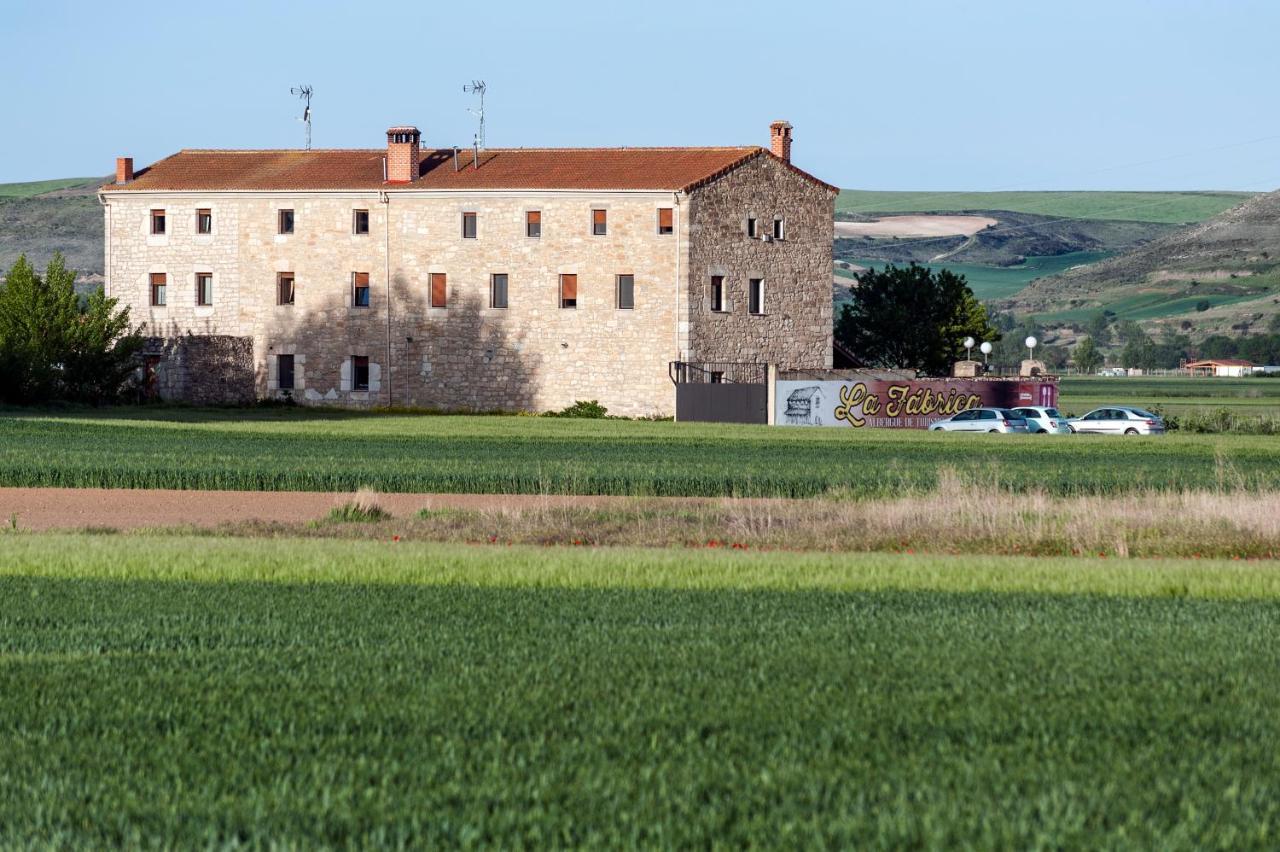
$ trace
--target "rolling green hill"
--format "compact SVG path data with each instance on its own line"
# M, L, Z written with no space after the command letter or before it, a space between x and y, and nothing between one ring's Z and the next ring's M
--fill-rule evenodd
M1208 191L1166 192L1050 191L980 192L901 192L852 190L841 190L836 205L838 213L875 214L1004 210L1055 217L1102 220L1120 220L1175 224L1200 222L1217 215L1249 198L1254 193Z
M91 177L80 177L31 182L0 184L0 198L28 198L70 188L83 186L87 184L96 185L100 184L103 179Z
M103 272L103 213L95 192L107 179L99 178L72 178L25 183L0 184L0 278L4 275L20 255L24 255L38 268L43 268L55 251L62 251L69 268L78 272L85 281L99 280Z

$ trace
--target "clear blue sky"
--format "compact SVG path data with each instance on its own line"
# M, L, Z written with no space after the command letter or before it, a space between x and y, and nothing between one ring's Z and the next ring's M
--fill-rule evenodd
M704 3L700 0L403 2L85 2L4 0L0 182L111 173L116 155L134 155L139 167L184 147L301 147L303 135L290 85L314 84L315 147L378 147L391 123L417 123L429 145L469 144L474 126L461 85L475 76L487 79L490 146L565 146L766 144L769 120L785 117L795 125L795 162L828 181L852 188L935 190L1034 189L1272 189L1280 186L1280 93L1275 56L1280 4L1269 0L983 0Z

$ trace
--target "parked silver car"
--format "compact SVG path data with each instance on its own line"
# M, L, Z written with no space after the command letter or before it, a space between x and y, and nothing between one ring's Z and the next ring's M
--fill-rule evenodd
M1027 420L1028 432L1046 434L1070 434L1072 430L1067 424L1067 420L1056 408L1041 406L1027 406L1011 409L1016 413L1021 415Z
M930 431L982 432L994 433L1026 433L1028 428L1026 419L1011 410L992 408L972 408L932 423L929 427Z
M1166 431L1164 421L1158 415L1140 408L1125 406L1109 406L1092 410L1083 416L1069 419L1068 423L1072 430L1079 433L1089 433L1123 435L1145 435L1162 434Z

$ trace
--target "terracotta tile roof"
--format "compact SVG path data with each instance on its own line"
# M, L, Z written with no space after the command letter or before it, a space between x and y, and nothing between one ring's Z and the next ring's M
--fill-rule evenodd
M1257 365L1250 361L1241 359L1229 358L1223 358L1221 359L1208 359L1197 361L1188 362L1184 366L1188 368L1199 367L1222 366L1255 367Z
M411 189L646 190L688 190L711 181L757 156L772 156L766 149L752 147L682 148L510 149L490 149L480 153L479 168L473 168L473 151L459 150L455 171L453 149L423 149L419 177L408 184L387 184L383 180L383 162L387 149L347 150L183 150L137 172L134 180L126 184L107 184L103 191L167 191ZM821 186L826 184L792 166L793 170Z

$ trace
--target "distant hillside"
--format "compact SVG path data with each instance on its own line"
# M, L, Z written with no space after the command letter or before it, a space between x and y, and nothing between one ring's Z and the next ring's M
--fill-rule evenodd
M0 184L0 276L10 268L19 255L25 254L36 268L43 267L55 251L61 251L66 258L68 266L89 279L103 275L103 213L96 197L96 189L106 182L107 178L75 178L19 184Z
M1208 191L1202 192L1094 192L1087 191L979 192L888 192L857 190L842 190L836 202L837 212L862 215L916 212L956 212L978 210L1001 210L1050 217L1185 224L1203 221L1219 214L1253 195L1249 193Z
M1043 322L1077 322L1100 310L1112 311L1117 318L1153 322L1190 323L1195 334L1240 331L1280 311L1280 191L1254 196L1220 215L1159 238L1143 246L1110 259L1036 281L1002 305L1019 313L1032 313Z

